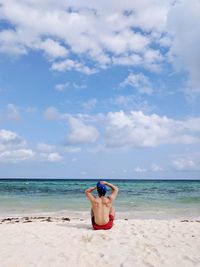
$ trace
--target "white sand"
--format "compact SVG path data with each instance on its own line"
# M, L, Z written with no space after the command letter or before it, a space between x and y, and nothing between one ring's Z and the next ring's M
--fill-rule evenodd
M95 231L91 228L89 218L82 221L78 219L73 219L69 222L64 222L60 221L54 222L4 223L0 224L0 266L3 267L63 267L77 267L85 267L95 266L107 267L128 266L133 267L152 266L161 267L159 266L179 267L200 266L200 223L195 221L189 222L183 222L176 220L116 220L113 229L106 231Z

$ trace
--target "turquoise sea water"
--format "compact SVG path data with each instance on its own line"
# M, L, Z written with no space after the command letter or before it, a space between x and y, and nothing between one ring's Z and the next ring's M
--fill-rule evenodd
M200 217L200 180L196 181L185 181L175 180L171 181L155 180L113 180L109 182L119 186L120 189L118 197L115 202L116 209L119 213L124 212L127 216L137 218L155 218ZM0 215L7 214L12 215L17 214L53 212L82 211L88 211L90 207L83 191L87 188L95 185L97 181L87 180L55 180L13 179L0 179Z

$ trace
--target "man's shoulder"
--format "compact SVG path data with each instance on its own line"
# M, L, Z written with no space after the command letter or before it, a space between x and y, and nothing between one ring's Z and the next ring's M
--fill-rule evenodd
M110 196L107 196L106 199L110 202L112 202L112 200Z
M99 201L98 197L94 196L93 195L92 203L98 203Z

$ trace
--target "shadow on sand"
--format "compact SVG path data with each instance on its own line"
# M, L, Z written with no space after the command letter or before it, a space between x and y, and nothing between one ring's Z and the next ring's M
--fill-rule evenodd
M69 223L67 224L56 224L59 226L65 227L69 228L67 227L78 229L80 229L93 230L92 226L87 224L80 224L82 223L78 224L73 224Z

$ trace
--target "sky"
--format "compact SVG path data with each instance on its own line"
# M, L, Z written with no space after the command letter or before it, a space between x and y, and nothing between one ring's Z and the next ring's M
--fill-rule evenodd
M0 178L63 178L140 179L200 179L200 55L199 51L200 37L200 0L155 0L95 1L87 0L83 1L37 0L0 0Z

